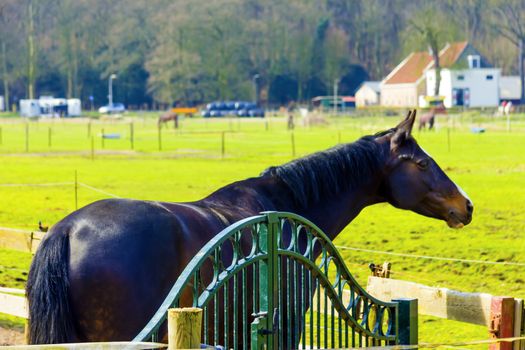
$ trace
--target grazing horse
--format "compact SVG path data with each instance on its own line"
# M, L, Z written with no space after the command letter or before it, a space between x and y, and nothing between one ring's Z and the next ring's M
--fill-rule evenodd
M448 114L444 105L438 105L440 106L433 107L426 113L421 115L419 119L419 126L418 130L425 129L427 124L428 124L428 130L432 130L434 126L436 113L437 114Z
M30 319L29 342L33 344L87 341L115 341L132 339L145 325L156 311L177 278L199 249L225 227L241 219L271 210L294 212L312 221L333 240L366 206L386 201L396 207L445 221L450 227L459 228L471 222L473 205L464 192L452 182L432 158L420 148L411 133L416 114L414 110L395 128L295 160L283 165L269 168L259 176L229 184L201 200L187 203L172 203L123 199L110 199L95 202L72 213L53 226L42 241L31 265L27 285ZM181 306L192 304L183 298Z
M168 111L160 116L158 120L158 125L159 129L161 127L163 123L166 123L173 120L174 122L174 128L177 129L178 129L179 125L179 116L178 114L171 111Z
M421 115L419 119L419 125L418 130L420 130L425 129L427 124L428 124L428 129L431 130L433 129L435 121L436 110L433 108L428 112L426 113Z

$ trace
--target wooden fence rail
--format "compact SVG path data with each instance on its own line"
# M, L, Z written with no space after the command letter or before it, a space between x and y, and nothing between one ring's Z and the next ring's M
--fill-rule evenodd
M373 296L382 300L388 300L398 298L402 296L418 299L419 313L432 316L485 326L488 327L490 339L517 337L525 335L524 305L523 300L510 297L501 297L483 293L466 293L445 288L438 288L401 280L369 276L367 290ZM500 343L491 345L490 350L525 350L525 341L517 341L513 343Z
M38 246L45 233L36 231L36 232L26 230L16 229L10 228L0 227L0 248L9 249L32 253L35 253Z

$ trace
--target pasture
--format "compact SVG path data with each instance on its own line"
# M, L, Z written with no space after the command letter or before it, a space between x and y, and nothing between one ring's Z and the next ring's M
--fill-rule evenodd
M75 209L109 196L164 201L189 201L198 199L231 182L257 175L268 166L280 164L298 157L395 126L401 117L347 117L329 118L329 125L304 127L299 120L293 134L286 130L286 118L272 117L265 119L183 119L180 129L174 130L171 124L162 129L160 148L156 119L146 114L131 114L124 119L98 120L59 120L23 122L17 118L0 119L1 136L0 149L0 226L36 230L40 221L46 226L51 225ZM347 248L354 248L410 254L502 262L525 263L525 186L525 116L514 115L509 133L505 120L470 113L438 118L436 131L414 131L414 135L420 144L471 198L475 206L473 223L460 230L449 229L445 223L406 212L381 204L365 209L334 241L355 277L364 285L369 274L368 263L390 261L393 265L393 277L433 285L466 291L487 293L525 298L525 266L466 263L385 255L381 253L357 251ZM486 338L486 328L426 317L420 317L420 342L438 342ZM0 286L23 288L31 258L29 254L2 250L0 256ZM471 133L471 127L484 127L486 133ZM119 135L120 139L103 139L100 134ZM79 184L75 200L75 172Z

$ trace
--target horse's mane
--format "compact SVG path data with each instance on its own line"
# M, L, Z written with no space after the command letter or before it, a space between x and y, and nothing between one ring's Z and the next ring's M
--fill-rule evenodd
M323 196L335 194L339 192L357 187L379 170L383 151L382 147L374 140L378 137L391 133L394 129L390 129L371 136L365 136L353 143L343 144L300 158L279 166L271 167L262 172L261 176L269 175L277 177L283 181L292 192L296 202L303 207L316 202Z

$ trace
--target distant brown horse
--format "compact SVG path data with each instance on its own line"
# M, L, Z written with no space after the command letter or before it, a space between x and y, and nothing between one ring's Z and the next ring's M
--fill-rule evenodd
M433 129L435 120L435 116L436 114L435 109L431 109L430 111L426 113L421 115L419 119L419 125L418 130L421 130L426 128L426 127L428 123L428 129L431 130Z
M419 125L418 130L425 129L427 124L428 124L428 129L431 130L433 129L435 121L435 116L438 114L447 114L446 108L445 107L441 105L442 106L433 107L426 113L421 115L419 119Z
M166 123L172 120L174 121L174 128L177 129L178 129L179 125L179 118L178 114L171 111L168 111L160 116L158 120L158 124L159 128L161 127L163 123Z

